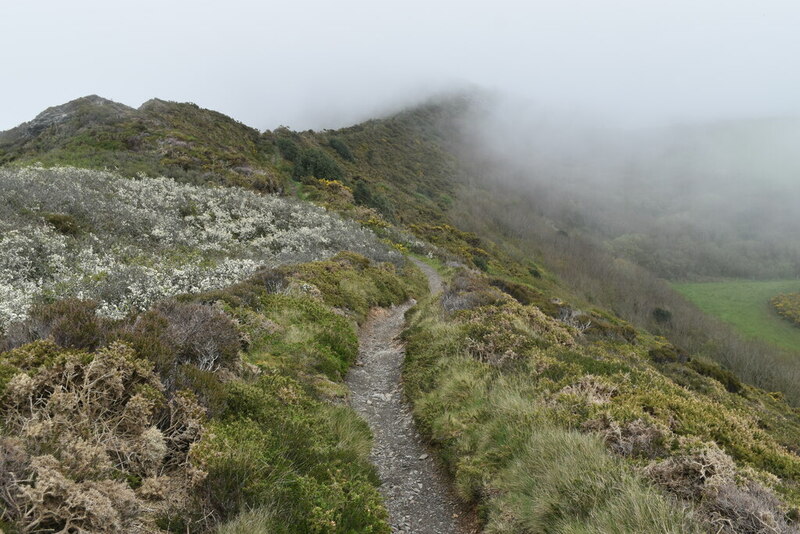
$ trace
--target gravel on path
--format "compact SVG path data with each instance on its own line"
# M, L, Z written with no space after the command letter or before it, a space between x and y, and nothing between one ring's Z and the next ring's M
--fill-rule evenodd
M415 427L409 406L403 395L401 380L401 369L405 351L403 345L397 339L405 324L404 313L416 303L412 300L400 306L373 310L359 333L360 349L358 360L348 375L346 381L351 391L350 402L354 409L366 419L374 435L374 445L371 458L378 470L382 483L380 488L390 515L393 533L433 534L469 534L475 531L473 514L455 497L447 479ZM441 292L443 285L441 278L433 268L421 262L415 261L428 277L431 293Z

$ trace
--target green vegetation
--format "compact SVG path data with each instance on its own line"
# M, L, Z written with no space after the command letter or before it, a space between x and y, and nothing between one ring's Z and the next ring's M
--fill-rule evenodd
M735 280L722 282L673 284L678 291L704 311L732 325L745 336L756 339L760 339L791 351L800 351L800 330L781 318L770 304L770 300L778 294L794 291L800 286L800 282L796 280L758 281Z
M330 147L334 149L339 156L343 159L347 161L354 161L354 156L345 142L339 138L333 136L329 141Z
M488 532L572 532L572 520L588 526L590 532L690 532L689 523L710 524L720 515L736 522L749 514L751 519L766 510L779 525L788 509L774 505L773 491L796 507L800 502L796 487L800 477L800 462L793 445L800 437L800 413L768 393L740 384L733 375L711 362L684 358L663 340L639 331L636 343L592 332L578 321L552 319L533 306L525 306L493 288L485 277L458 273L440 302L430 300L411 314L405 371L406 387L421 426L439 448L463 498L477 502ZM692 505L696 510L690 518L650 484ZM708 465L709 473L696 479L692 466Z
M441 299L425 301L409 314L405 384L418 424L437 447L463 498L476 504L487 532L694 532L714 522L726 532L755 532L766 523L775 531L794 529L800 503L800 413L782 398L800 404L800 364L779 350L740 340L731 329L703 315L667 285L614 253L641 255L643 244L626 238L607 249L581 229L579 213L568 230L557 228L515 189L486 185L484 167L463 165L448 135L467 104L460 100L437 103L334 132L291 132L284 128L261 134L228 118L193 105L151 101L138 110L83 100L72 103L66 122L7 133L0 138L2 160L10 165L71 163L91 167L115 166L130 177L141 171L210 185L233 185L305 198L361 223L398 251L420 255L453 277ZM171 531L270 532L388 532L369 461L369 431L353 412L341 405L346 392L341 380L357 353L356 328L372 306L386 306L426 292L422 273L400 261L380 264L346 251L328 260L268 269L225 289L185 296L118 321L97 319L93 302L64 301L34 309L29 320L9 330L0 359L0 389L20 391L21 370L35 378L65 362L84 365L113 350L144 367L160 402L200 407L193 444L182 448L184 462L164 468L165 476L190 493L136 517ZM763 336L767 323L800 333L769 310L768 298L797 287L746 288L746 282L729 282L725 289L742 298L723 305ZM123 465L82 480L69 465L56 468L79 483L120 482L148 507L155 506L154 482ZM36 213L36 219L60 240L84 238L97 224L54 205ZM27 447L14 443L22 469L39 469ZM196 201L180 209L181 220L198 217ZM162 412L146 422L167 436ZM683 285L687 295L712 285ZM1 521L19 518L8 504ZM6 418L2 428L17 429L20 422ZM699 298L720 303L719 294Z
M378 479L368 459L372 440L366 424L344 404L343 376L357 355L356 323L370 306L396 304L425 292L422 275L410 264L400 269L351 253L342 253L328 261L263 271L239 284L206 293L185 295L123 320L102 319L95 314L96 303L72 300L35 307L26 321L15 326L3 342L8 350L0 353L0 423L2 519L27 529L31 524L58 531L67 523L89 530L112 527L122 532L142 523L153 531L207 532L222 524L221 532L330 533L388 533L387 516L377 489Z
M294 167L293 178L301 180L307 178L314 179L337 180L342 178L343 173L340 167L333 159L320 149L313 148L302 151Z

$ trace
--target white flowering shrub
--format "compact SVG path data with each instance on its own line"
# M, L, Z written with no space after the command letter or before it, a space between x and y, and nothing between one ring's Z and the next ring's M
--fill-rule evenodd
M310 204L274 196L264 196L237 188L210 188L181 184L167 178L126 179L114 173L66 167L52 168L30 167L21 169L0 169L0 333L10 322L21 320L36 297L74 297L98 300L101 314L118 319L131 311L144 310L157 300L181 293L204 291L228 285L248 276L258 268L325 259L344 249L357 252L377 261L399 261L400 255L384 246L371 231ZM69 220L69 233L57 222Z

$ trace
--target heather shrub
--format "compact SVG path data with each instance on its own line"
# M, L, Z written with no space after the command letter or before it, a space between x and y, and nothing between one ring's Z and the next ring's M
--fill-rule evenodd
M72 216L67 214L53 213L46 213L42 215L46 222L53 226L56 230L62 234L75 237L79 235L82 231L82 225Z
M207 291L241 281L260 267L323 259L347 248L378 261L399 261L400 255L387 249L370 231L312 205L274 196L260 195L237 188L208 188L181 184L166 178L125 179L113 173L71 168L0 169L0 187L4 193L0 206L0 291L0 332L10 323L24 319L35 300L43 296L50 300L73 297L98 301L98 313L118 320L131 312L143 311L157 301L183 293ZM61 230L44 220L42 215L56 213L85 222L78 233L67 231L67 222L59 223Z
M234 321L216 305L187 302L163 301L150 310L120 324L108 334L109 338L125 341L142 356L154 363L155 370L168 390L173 392L186 387L203 398L203 405L209 407L213 400L209 397L209 389L215 387L209 378L201 380L202 373L224 370L237 372L239 368L239 353L243 346L243 339ZM201 387L194 383L198 380L203 383Z
M4 342L0 345L0 349L10 350L36 340L50 338L60 347L91 350L96 348L104 341L106 333L112 322L97 317L96 313L98 306L98 302L73 299L64 299L49 303L39 303L30 309L27 319L11 324L8 328Z
M505 302L507 299L501 291L486 283L485 279L470 271L463 269L456 272L446 287L441 298L442 309L448 312L452 312Z
M178 364L189 363L204 371L213 371L223 367L231 367L238 358L238 353L242 348L242 341L236 326L227 314L216 306L196 303L182 303L168 301L156 306L154 310L164 316L168 324L164 334L168 343L176 348Z

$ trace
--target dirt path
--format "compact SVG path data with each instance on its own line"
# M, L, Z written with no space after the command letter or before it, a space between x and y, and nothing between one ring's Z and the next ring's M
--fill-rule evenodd
M466 524L472 520L452 494L447 482L415 428L409 406L404 399L401 382L401 367L405 349L397 339L404 326L404 313L415 303L411 301L390 309L374 309L360 332L360 352L357 364L351 369L346 381L351 390L351 404L368 422L374 435L374 446L371 457L379 472L382 482L381 489L389 512L393 532L421 534L468 534L474 530ZM422 262L415 262L428 277L431 291L437 294L442 288L442 280L436 271Z
M442 277L439 274L433 267L415 258L410 258L413 263L425 274L428 280L430 293L435 295L439 293L443 290L444 284Z

